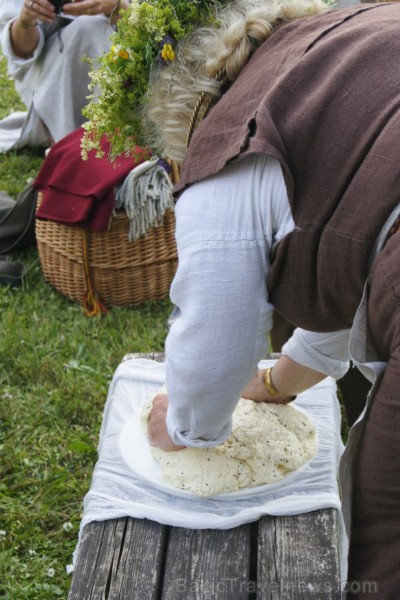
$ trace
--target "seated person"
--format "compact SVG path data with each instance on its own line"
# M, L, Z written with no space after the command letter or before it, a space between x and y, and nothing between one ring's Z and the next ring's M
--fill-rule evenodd
M0 5L0 27L2 51L8 62L8 74L14 79L16 88L29 113L21 125L22 133L14 147L33 146L47 146L81 126L84 120L82 109L87 101L90 65L83 57L97 58L110 48L110 36L118 20L121 8L127 8L129 3L116 0L75 0L64 5L62 16L57 15L52 2L45 0L3 0Z

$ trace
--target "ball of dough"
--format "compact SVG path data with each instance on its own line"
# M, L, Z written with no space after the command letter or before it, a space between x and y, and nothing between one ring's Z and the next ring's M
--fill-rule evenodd
M208 448L187 448L174 452L167 452L152 446L152 456L160 465L163 477L169 484L182 490L187 490L198 496L207 497L238 490L278 482L287 474L301 467L316 454L318 446L315 426L311 419L304 413L289 405L255 402L241 398L236 406L232 419L232 434L222 445ZM143 426L147 430L148 416L152 406L154 395L144 405L141 416ZM156 394L166 392L165 387Z

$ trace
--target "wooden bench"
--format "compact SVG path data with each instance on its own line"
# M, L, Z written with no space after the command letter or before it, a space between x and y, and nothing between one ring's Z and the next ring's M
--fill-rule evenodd
M339 540L337 510L325 509L296 516L282 517L263 517L257 522L226 530L198 530L170 527L146 520L124 518L88 524L83 530L80 548L68 600L244 600L256 598L266 600L340 599Z
M225 530L197 530L165 526L147 519L125 518L89 523L83 530L68 600L253 600L319 600L324 599L339 600L341 596L339 518L336 509L325 509L294 516L265 516L256 522ZM145 357L161 360L162 356L152 354Z

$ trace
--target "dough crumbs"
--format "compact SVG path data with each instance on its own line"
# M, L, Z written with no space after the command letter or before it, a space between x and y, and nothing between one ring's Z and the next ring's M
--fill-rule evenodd
M305 414L289 405L255 402L241 398L238 403L232 417L232 432L229 438L221 445L209 448L188 448L175 452L167 452L155 447L151 448L153 458L160 464L163 477L169 484L179 489L189 491L198 496L205 497L278 482L287 474L298 469L317 454L318 446L316 431L313 421ZM147 432L147 422L154 396L143 407L141 418L143 427ZM165 392L165 388L156 393Z

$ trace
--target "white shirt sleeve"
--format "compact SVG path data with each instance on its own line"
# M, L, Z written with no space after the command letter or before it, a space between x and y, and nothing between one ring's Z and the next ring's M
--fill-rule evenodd
M244 388L256 372L258 362L265 354L267 347L267 335L271 327L273 307L268 303L266 285L270 248L274 238L274 224L281 233L285 220L288 230L293 226L280 167L274 160L253 155L227 167L224 172L192 186L180 198L176 207L176 235L179 259L178 269L171 288L171 299L178 308L166 342L166 382L170 402L167 417L168 431L174 442L192 446L210 446L224 441L231 431L231 415Z
M176 206L176 235L179 259L178 269L171 288L171 298L177 308L166 343L166 383L170 402L167 417L168 432L175 443L198 447L212 446L223 442L231 432L231 415L244 388L256 372L258 362L266 354L267 336L272 325L272 306L268 301L266 282L270 266L269 257L272 246L294 227L282 173L278 162L266 156L252 155L226 167L223 172L196 184L183 193ZM348 367L348 331L328 334L317 334L298 329L284 348L284 353L299 363L337 378L342 376Z
M330 376L336 379L340 379L348 370L350 363L350 357L348 348L349 342L350 330L348 329L335 332L325 333L319 333L307 331L301 328L297 328L290 339L284 345L281 352L296 362L300 364Z

